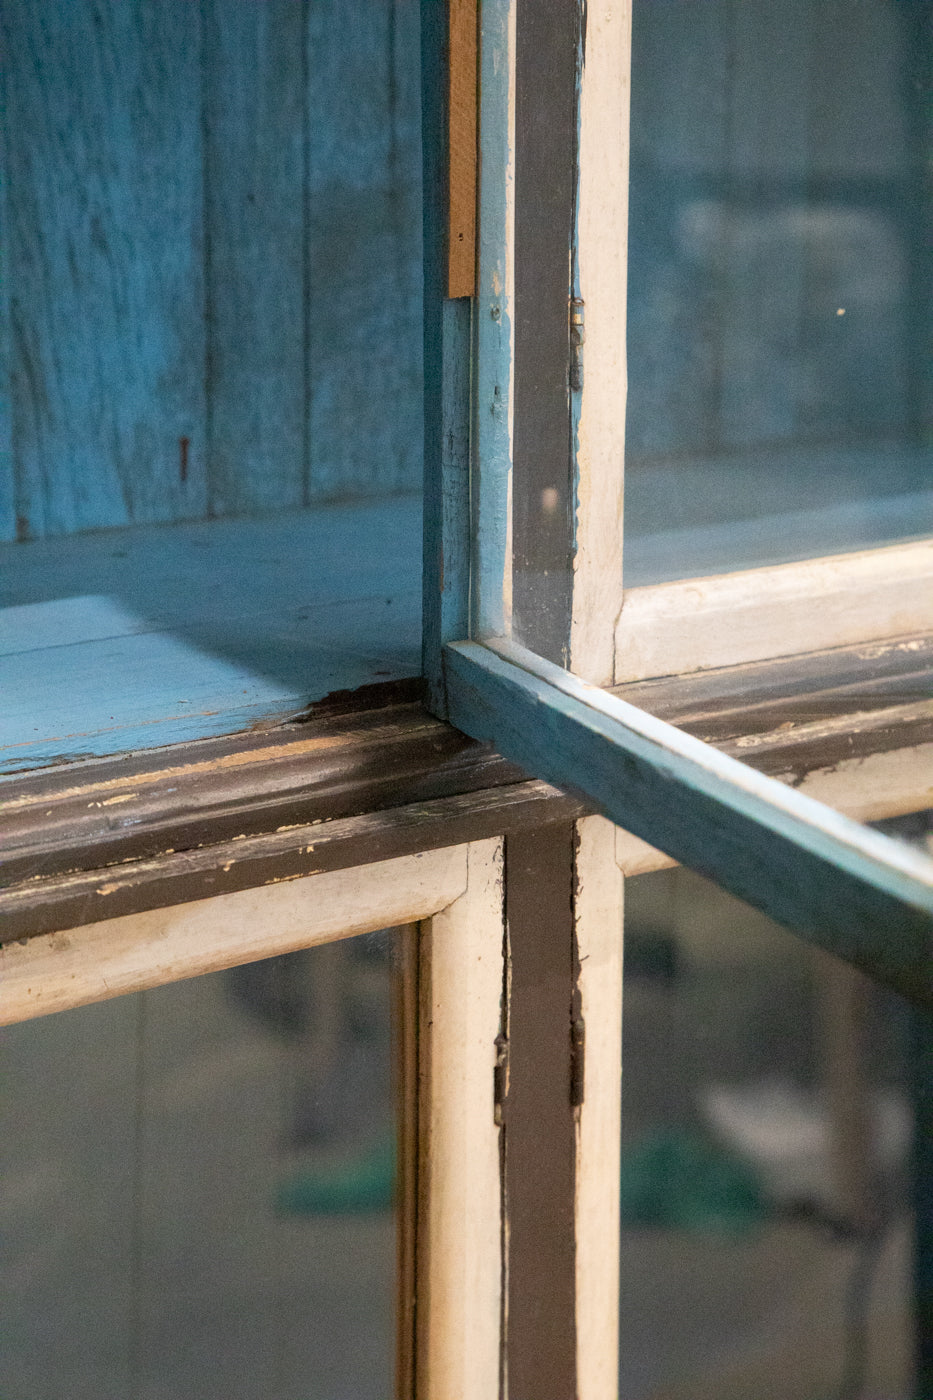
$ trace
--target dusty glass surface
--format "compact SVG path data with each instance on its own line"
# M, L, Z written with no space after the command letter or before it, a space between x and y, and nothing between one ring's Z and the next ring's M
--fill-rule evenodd
M636 0L633 9L631 198L628 240L628 376L625 511L627 585L642 584L870 547L933 532L933 373L930 155L933 130L933 6L926 0Z
M3 664L0 773L229 731L294 712L331 691L419 674L422 440L421 189L419 10L405 0L360 0L351 7L229 0L95 1L13 0L3 6L3 293L0 305L0 654Z
M394 935L382 934L340 942L32 1021L3 1031L3 1077L0 1089L0 1317L0 1392L6 1400L381 1400L392 1391L395 1299L394 1106L390 1059Z
M677 868L629 880L626 887L626 959L623 1063L621 1393L632 1400L807 1400L823 1395L907 1400L911 1393L912 1280L910 1015L907 1005L692 873Z

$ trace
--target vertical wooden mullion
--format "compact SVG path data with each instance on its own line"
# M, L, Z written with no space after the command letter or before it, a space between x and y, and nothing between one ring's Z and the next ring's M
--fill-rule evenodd
M422 927L419 958L418 1119L419 1124L415 1384L416 1400L492 1400L499 1390L502 1239L499 1139L493 1092L496 1040L501 1026L504 940L501 840L493 839L469 845L467 887L462 896Z
M472 297L475 289L476 252L475 247L477 176L477 0L448 0L448 151L447 296L451 298Z
M623 945L623 876L617 860L617 827L595 815L577 823L575 863L574 916L578 968L576 992L578 1013L583 1022L585 1052L581 1079L582 1101L577 1110L575 1191L577 1382L577 1400L617 1400L619 1367L620 1201Z
M424 423L423 669L430 708L441 717L447 715L440 653L444 642L469 633L470 525L469 479L470 459L470 415L471 301L467 297L451 299L449 273L450 74L449 67L450 31L448 3L421 0L424 312Z
M393 985L393 1026L397 1146L396 1213L397 1226L395 1400L411 1400L415 1393L416 1369L418 1183L419 1125L418 1060L419 1025L418 1002L419 995L420 933L418 925L409 925L398 930L399 959Z
M510 963L508 1027L509 1078L505 1112L505 1192L508 1227L507 1320L505 1342L507 1393L511 1400L565 1400L576 1395L575 1242L575 1115L571 1100L571 1032L574 1004L575 955L574 932L574 826L562 823L506 838L506 901Z
M572 597L572 521L573 511L569 361L571 270L570 256L575 192L578 45L581 8L576 0L522 0L517 12L515 104L516 183L515 204L515 328L512 535L513 576L512 583L513 629L520 642L552 661L565 665L569 656Z

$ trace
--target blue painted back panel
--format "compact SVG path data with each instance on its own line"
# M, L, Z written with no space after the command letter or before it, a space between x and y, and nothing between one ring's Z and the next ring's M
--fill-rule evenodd
M51 3L47 0L10 0L2 6L6 88L7 262L15 513L20 537L199 514L205 506L203 468L180 482L179 439L188 438L191 464L204 462L204 268L200 87L201 9L185 0L106 0Z
M311 275L305 230L306 78L304 61L304 6L292 0L204 0L204 190L208 237L206 256L208 502L211 515L239 514L304 504L306 493L306 427L307 367L304 352L306 294Z
M418 489L421 475L421 268L418 8L414 0L313 0L67 0L9 0L3 7L5 112L3 250L9 297L0 301L0 377L6 366L11 405L6 437L0 414L0 538L30 538L100 527L300 507L308 501Z

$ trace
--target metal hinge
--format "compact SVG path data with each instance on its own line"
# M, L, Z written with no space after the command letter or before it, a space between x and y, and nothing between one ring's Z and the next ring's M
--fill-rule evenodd
M584 316L584 301L580 298L572 298L570 302L570 354L569 379L571 391L579 392L583 386L583 347L585 339Z
M570 1103L573 1108L581 1106L584 1101L585 1041L585 1025L582 1018L575 1018L571 1024L570 1092Z
M509 1045L508 1040L501 1032L495 1040L496 1055L494 1069L494 1120L497 1126L503 1123L503 1110L509 1087Z

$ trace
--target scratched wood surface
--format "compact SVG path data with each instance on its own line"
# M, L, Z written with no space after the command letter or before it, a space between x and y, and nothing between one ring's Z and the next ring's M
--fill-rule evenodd
M360 0L352 6L245 0L169 0L153 7L142 0L12 0L2 8L6 117L3 144L5 301L0 301L0 365L7 408L0 418L0 537L26 539L99 527L265 511L339 497L417 489L421 473L420 180L418 12L413 0Z

